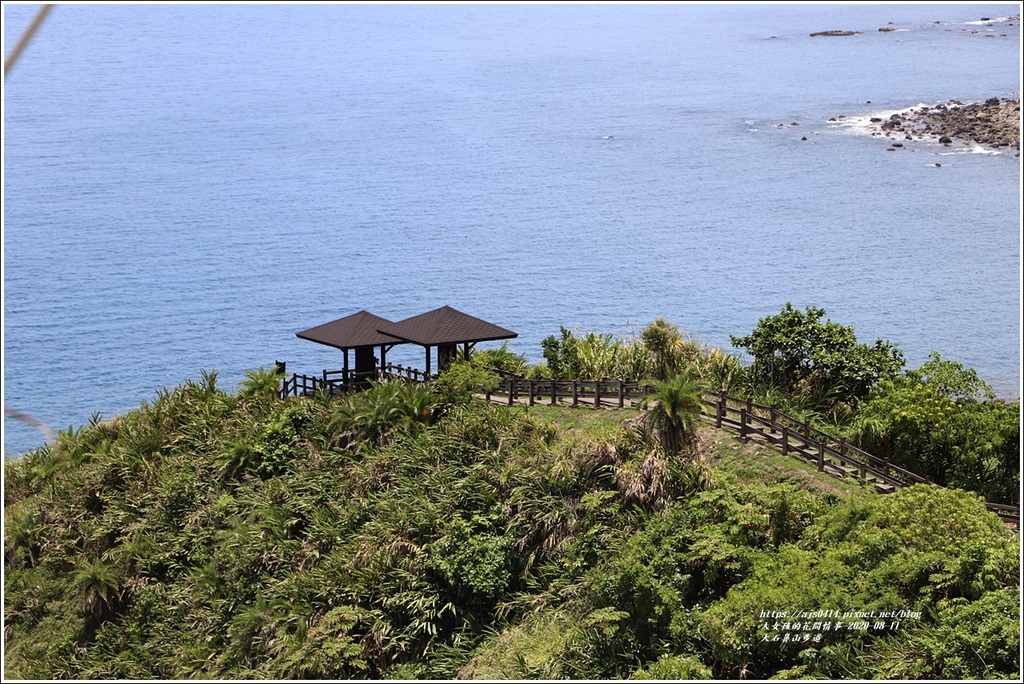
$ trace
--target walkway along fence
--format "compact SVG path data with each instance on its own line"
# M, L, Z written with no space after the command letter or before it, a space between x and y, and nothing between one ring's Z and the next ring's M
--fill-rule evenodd
M783 454L801 457L816 465L818 470L839 477L855 477L882 493L890 493L900 488L915 484L940 485L825 433L772 407L733 397L721 392L701 390L701 417L717 427L736 429L743 440L757 438L779 448ZM529 406L539 404L619 408L634 405L649 393L651 387L645 383L613 380L546 380L504 376L495 388L481 391L487 401L512 405L524 403ZM437 375L428 376L418 369L388 364L374 373L358 374L352 371L323 371L321 376L294 375L283 380L279 396L307 396L323 392L338 396L346 392L367 387L374 376L379 379L399 379L419 383L436 381ZM986 507L1000 516L1009 526L1019 529L1019 506L986 503Z

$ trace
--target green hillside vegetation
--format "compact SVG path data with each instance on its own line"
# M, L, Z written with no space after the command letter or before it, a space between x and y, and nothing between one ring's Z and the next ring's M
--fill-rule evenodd
M778 314L762 318L750 335L732 338L733 345L750 357L749 365L738 355L698 342L660 318L633 336L622 338L590 332L584 334L566 329L542 342L545 362L533 366L504 347L479 353L476 363L499 371L536 378L647 380L688 373L705 388L773 407L941 485L977 492L993 503L1020 503L1020 402L1000 402L975 372L934 352L920 368L906 369L902 350L886 340L859 343L852 328L827 319L825 310L811 306L802 311L787 303Z
M113 419L63 431L57 443L4 463L5 677L105 679L574 678L582 679L819 678L1011 679L1019 677L1019 541L972 491L915 486L885 496L697 422L694 383L728 385L730 392L774 392L797 404L802 390L757 384L739 357L693 343L662 321L634 340L605 340L605 347L635 347L657 389L644 409L603 410L493 405L472 397L476 387L495 378L487 368L516 363L531 373L551 373L550 361L571 363L578 334L565 332L546 347L547 364L533 368L506 349L478 353L475 364L458 364L433 387L390 382L345 397L277 397L278 376L253 370L236 393L223 392L212 371ZM821 418L853 432L880 420L870 435L881 444L925 444L927 416L915 414L916 434L880 404L931 391L951 414L989 411L983 387L969 384L970 373L935 357L935 367L912 373L884 372L855 396L815 398ZM999 462L1004 442L965 443L952 428L945 443ZM942 453L942 440L930 440L925 462Z

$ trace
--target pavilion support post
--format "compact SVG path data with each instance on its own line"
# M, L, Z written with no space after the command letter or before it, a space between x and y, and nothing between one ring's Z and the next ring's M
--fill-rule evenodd
M425 347L426 352L425 371L426 378L428 381L431 371L431 360L430 345Z

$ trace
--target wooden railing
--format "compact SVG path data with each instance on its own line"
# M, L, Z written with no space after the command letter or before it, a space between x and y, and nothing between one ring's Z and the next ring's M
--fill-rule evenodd
M932 481L866 452L842 440L829 435L774 408L735 398L722 393L701 390L704 411L701 416L719 428L728 427L736 429L742 439L759 438L780 448L783 454L795 454L816 463L818 470L842 477L854 476L865 482L873 483L876 491L887 493L915 484L938 485ZM1019 530L1019 506L992 503L986 502L986 507L1008 524Z
M530 407L539 401L546 399L549 404L566 403L572 406L578 406L582 403L596 407L606 406L623 408L627 400L632 401L643 398L647 393L647 388L643 383L607 380L553 380L533 379L510 376L501 378L497 388L484 390L485 398L490 402L494 395L507 395L507 404L512 405L522 398Z
M420 383L430 383L436 381L438 377L437 374L428 375L424 372L412 367L405 367L401 365L394 365L389 363L384 367L379 370L379 375L382 379L405 380Z
M746 400L740 400L721 393L701 391L705 419L714 422L717 428L728 427L737 429L741 438L760 438L780 448L784 454L797 454L817 463L819 471L827 470L841 476L856 474L861 480L874 480L879 491L888 492L914 483L935 484L929 480L872 455L816 429L770 406L765 406Z
M402 380L419 383L436 381L437 375L428 375L415 368L390 363L371 372L357 372L350 370L324 370L319 377L294 373L289 377L284 378L278 396L283 399L290 396L310 396L326 392L331 396L339 396L347 392L368 388L371 382L385 380Z

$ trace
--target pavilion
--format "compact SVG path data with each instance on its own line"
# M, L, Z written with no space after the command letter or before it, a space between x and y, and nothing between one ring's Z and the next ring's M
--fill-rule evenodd
M377 377L386 364L386 355L395 345L409 343L424 347L426 354L426 378L431 376L431 348L437 347L437 366L439 371L445 370L457 357L458 346L462 345L464 357L468 359L470 349L479 342L516 338L517 333L466 314L448 306L443 307L399 321L393 322L364 310L342 318L296 333L299 338L340 349L344 354L344 380L361 384ZM349 350L354 350L354 371L350 369ZM379 349L379 361L374 355Z
M449 306L443 307L378 328L379 332L406 342L424 346L426 353L426 365L425 372L429 378L431 370L431 347L437 347L437 364L439 372L446 370L456 357L458 345L462 344L464 357L468 361L470 349L479 342L516 338L517 333L461 312Z
M354 314L296 333L299 338L315 342L340 349L344 354L344 381L376 379L378 365L373 353L379 347L380 355L379 359L380 367L384 366L387 352L397 344L403 344L403 340L378 332L379 328L393 323L362 309ZM354 377L350 370L349 357L349 349L354 350Z

